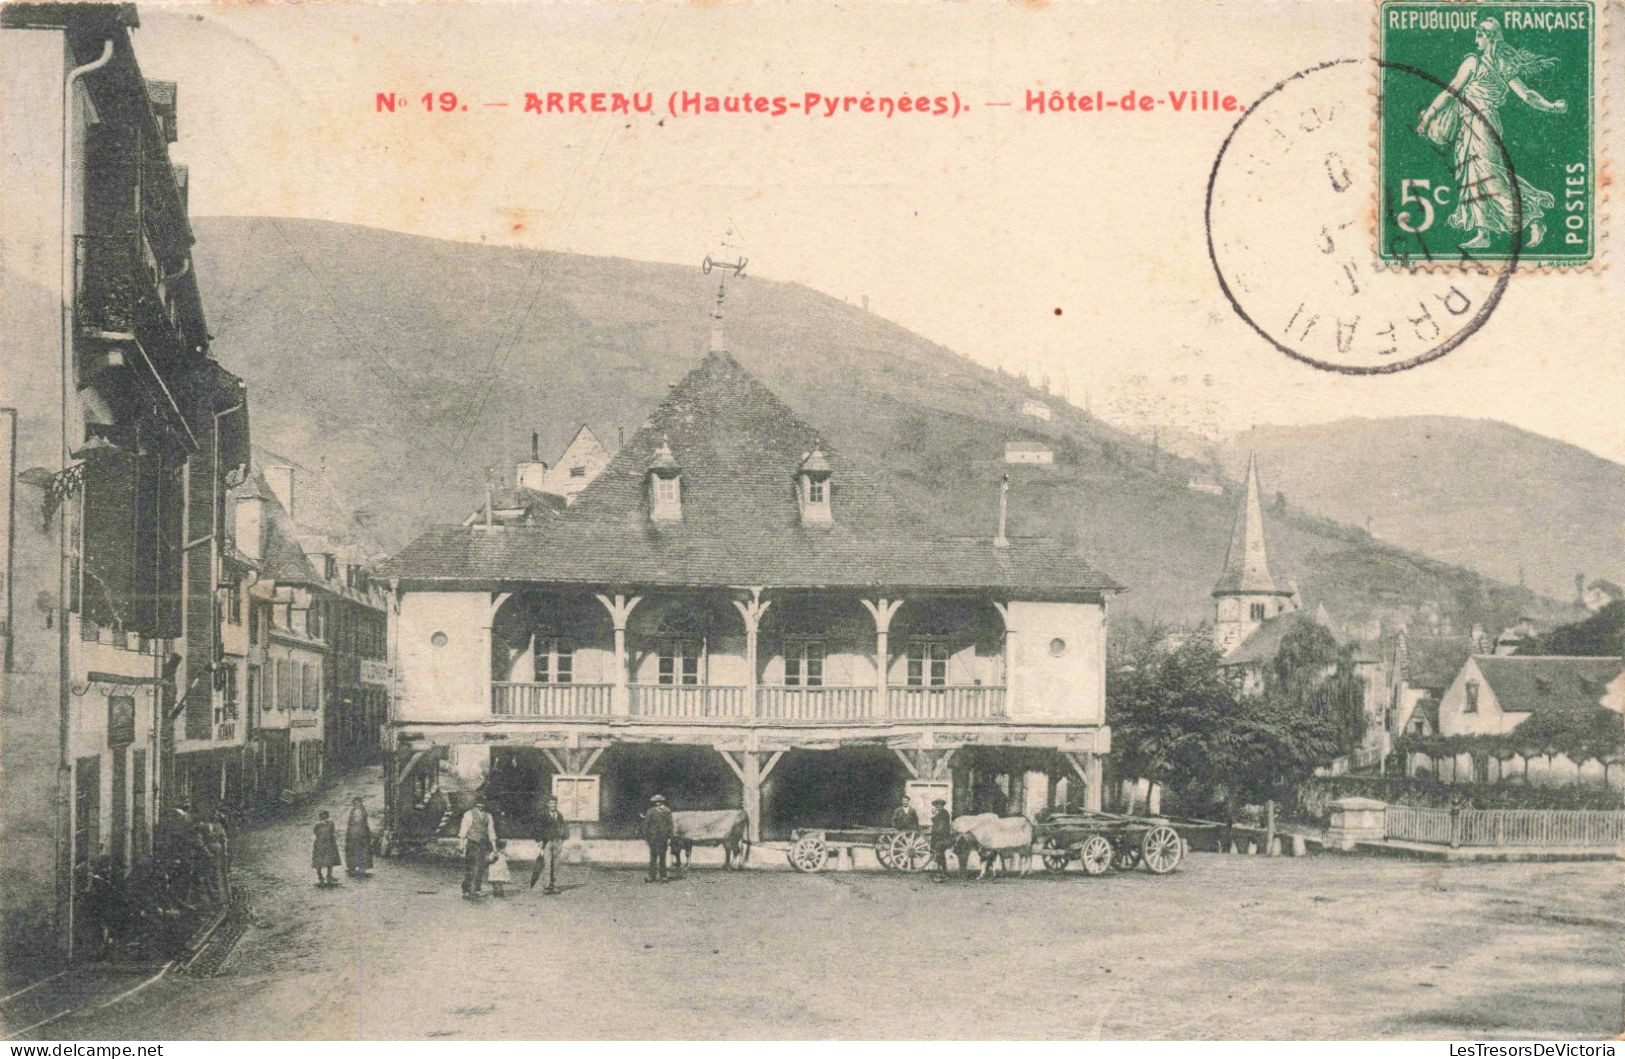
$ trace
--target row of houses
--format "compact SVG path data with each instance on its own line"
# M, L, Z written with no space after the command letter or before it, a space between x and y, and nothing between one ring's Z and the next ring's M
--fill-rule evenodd
M334 762L375 754L387 710L387 590L368 579L363 548L341 548L296 520L296 466L253 454L248 387L216 358L194 266L186 170L169 157L179 135L177 85L144 79L131 39L140 22L133 5L8 5L0 14L0 266L0 514L9 530L0 536L1 766L5 780L0 869L0 925L8 958L36 967L73 954L84 917L76 914L90 861L102 852L126 870L150 850L161 813L181 802L233 815L310 788Z
M1398 737L1508 735L1534 719L1557 724L1579 723L1603 710L1625 716L1625 658L1521 654L1536 631L1527 619L1492 637L1479 625L1464 635L1411 635L1403 627L1376 642L1346 642L1361 687L1366 718L1366 745L1329 771L1382 768ZM1250 459L1226 562L1213 594L1215 605L1213 632L1223 667L1233 673L1241 690L1255 692L1262 688L1264 669L1276 658L1285 637L1297 626L1310 621L1332 631L1333 622L1323 606L1307 611L1295 583L1277 578L1271 570L1262 514L1256 461ZM1409 753L1405 770L1455 782L1525 781L1539 786L1591 782L1625 786L1625 770L1609 770L1610 757L1576 761L1561 753L1501 758L1464 751L1438 755L1416 750ZM1625 760L1624 739L1613 756Z

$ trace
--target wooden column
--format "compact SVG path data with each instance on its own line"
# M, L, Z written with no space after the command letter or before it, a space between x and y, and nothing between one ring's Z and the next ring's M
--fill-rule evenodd
M746 690L748 712L754 717L757 711L759 625L772 601L761 600L762 586L748 588L751 598L747 600L734 600L733 604L740 613L744 622L746 633L746 652L748 675Z
M783 751L764 752L746 749L741 751L718 750L726 762L739 779L742 787L742 806L748 817L748 835L752 845L761 841L761 817L762 813L761 790L770 773L782 757Z
M612 597L605 594L597 594L596 598L609 611L614 631L615 677L612 692L612 715L625 716L630 713L629 696L629 668L626 639L626 631L630 614L641 601L641 597L617 594Z
M1062 750L1061 755L1085 785L1084 798L1084 808L1093 811L1100 811L1102 807L1102 799L1103 769L1100 755L1090 752L1075 752Z
M1016 716L1017 700L1016 631L1011 623L1008 602L994 601L993 605L1001 617L1004 627L1004 642L1003 646L1005 694L1004 709L1006 716Z
M890 711L887 703L889 658L889 626L898 609L902 606L903 601L880 598L876 600L861 600L862 604L871 614L876 626L877 699L875 716L884 716Z

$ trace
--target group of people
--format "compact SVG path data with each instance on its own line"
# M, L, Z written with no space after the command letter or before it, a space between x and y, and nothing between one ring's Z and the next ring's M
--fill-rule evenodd
M102 847L85 863L80 882L80 914L97 956L105 958L120 952L136 957L166 958L186 942L203 912L225 905L231 897L230 869L233 850L231 837L218 809L207 808L196 812L184 801L167 810L161 818L151 853L137 855L129 872Z
M321 810L313 830L313 844L311 864L317 875L317 887L331 887L337 885L332 871L342 863L349 877L363 878L373 869L373 842L369 819L363 800L360 796L353 798L346 824L344 839L344 854L341 860L335 825L328 810Z
M481 794L476 796L470 809L463 815L458 832L458 842L464 865L462 896L466 899L479 898L488 883L494 897L503 897L512 880L506 852L507 841L498 837L495 818L488 809L485 797ZM543 893L550 896L561 892L557 884L557 869L568 833L568 824L559 808L557 799L549 797L537 825L535 836L539 851L528 881L533 890L545 874L547 881Z

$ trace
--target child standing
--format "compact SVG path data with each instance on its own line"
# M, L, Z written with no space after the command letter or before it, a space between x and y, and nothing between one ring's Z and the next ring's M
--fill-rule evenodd
M499 838L491 855L487 876L494 897L500 898L505 896L505 887L512 880L505 852L507 841Z
M313 846L310 866L316 870L318 877L318 886L334 886L333 870L341 861L336 836L336 830L328 811L321 810L318 821L313 828Z

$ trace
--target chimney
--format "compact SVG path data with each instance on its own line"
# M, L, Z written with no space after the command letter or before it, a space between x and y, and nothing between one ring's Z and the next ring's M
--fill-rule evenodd
M1010 545L1006 533L1010 477L1008 473L1001 476L997 530L994 542L996 548L1006 548Z
M533 431L531 437L531 445L530 460L516 463L515 470L515 488L529 488L539 492L544 491L544 486L547 464L539 459L539 432Z
M1582 572L1575 574L1576 601L1582 605L1584 604L1585 596L1585 576Z
M492 469L487 467L485 477L485 495L484 526L486 530L491 530L493 526L493 519L494 515L493 508L494 503L492 479Z
M617 425L617 449L624 448L625 440L624 425Z
M266 468L263 473L267 484L281 506L291 519L297 519L295 504L295 469L289 465L274 465Z

